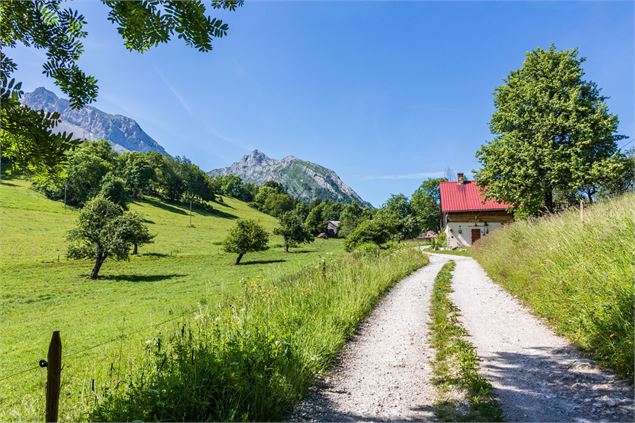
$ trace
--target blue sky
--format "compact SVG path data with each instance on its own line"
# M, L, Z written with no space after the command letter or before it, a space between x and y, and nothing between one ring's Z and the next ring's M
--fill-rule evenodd
M587 78L595 81L609 98L609 109L620 117L620 133L634 136L634 7L632 2L248 2L234 13L221 13L231 27L228 37L217 41L212 53L200 53L176 40L142 55L126 51L114 27L106 19L107 9L98 1L69 2L86 16L88 34L80 66L99 80L100 94L95 106L107 112L124 114L133 118L172 155L186 155L205 170L226 166L256 147L276 159L290 154L332 168L364 198L379 206L393 193L412 193L424 177L443 175L446 168L468 172L479 167L473 153L491 137L487 124L493 110L492 93L510 71L521 66L526 51L554 43L561 49L577 47L586 59ZM42 85L62 94L42 73L43 53L21 47L9 53L20 66L16 76L28 91Z

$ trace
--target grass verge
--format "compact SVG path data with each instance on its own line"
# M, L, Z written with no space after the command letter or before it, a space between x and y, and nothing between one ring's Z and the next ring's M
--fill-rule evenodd
M463 249L449 250L434 250L430 249L428 250L424 250L425 252L439 254L451 255L458 256L471 257L471 253L469 248L461 248Z
M300 271L294 275L271 280L257 279L243 283L242 293L235 299L202 311L196 318L181 325L168 336L148 342L145 358L121 376L101 383L92 399L94 408L87 419L95 421L168 420L184 421L281 420L290 413L294 404L304 396L316 375L326 370L349 337L387 290L404 277L428 262L426 255L411 249L403 249L392 254L375 257L358 257L350 255Z
M502 411L493 395L491 384L478 373L478 358L474 346L466 339L467 333L458 320L459 311L449 298L451 291L452 271L455 266L454 261L449 261L439 272L434 283L430 313L431 343L436 352L433 364L433 382L437 389L438 399L434 406L436 416L443 421L502 421Z
M632 381L634 366L634 318L633 311L635 270L632 262L635 255L635 193L598 203L586 209L583 223L577 209L540 219L516 222L492 233L475 244L472 250L473 256L484 268L492 279L516 296L538 315L544 318L557 333L566 337L580 348L590 353L597 360Z

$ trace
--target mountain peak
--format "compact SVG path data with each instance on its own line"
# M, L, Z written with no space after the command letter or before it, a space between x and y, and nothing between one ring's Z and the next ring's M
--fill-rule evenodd
M287 156L280 160L271 159L262 152L256 149L228 167L208 172L210 176L231 175L239 176L246 182L261 185L270 180L281 183L290 195L305 201L311 201L315 199L329 199L349 203L354 201L370 207L355 191L343 182L335 172L320 165L299 159L293 156Z
M21 101L25 105L35 110L43 110L47 112L57 112L60 116L60 123L55 127L55 131L72 133L74 138L90 140L105 139L111 143L116 151L154 151L167 154L161 145L144 132L135 120L127 116L110 114L91 106L87 106L81 109L72 109L68 100L59 97L54 93L43 87L38 87L33 92L25 93Z

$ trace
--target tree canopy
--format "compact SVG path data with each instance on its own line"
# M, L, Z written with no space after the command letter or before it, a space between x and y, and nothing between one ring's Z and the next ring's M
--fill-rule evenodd
M446 181L446 178L430 178L422 182L417 190L411 195L411 207L414 213L418 218L421 224L421 231L434 230L438 230L440 226L441 222L440 195L440 190L439 186L441 181Z
M268 249L269 235L264 228L255 221L250 219L242 219L237 221L235 225L231 228L228 236L223 243L223 248L225 252L234 253L238 254L235 264L238 265L244 255L248 252L262 251Z
M495 89L495 108L489 127L496 138L478 150L477 156L483 167L474 173L487 198L502 200L516 206L520 215L533 215L553 211L559 206L574 203L584 192L590 202L600 186L616 186L616 179L623 179L628 170L628 164L616 143L625 137L617 133L618 117L608 112L606 100L595 83L584 79L583 61L576 49L559 51L552 45L548 50L538 49L528 52L521 68L511 72L505 80L505 84Z

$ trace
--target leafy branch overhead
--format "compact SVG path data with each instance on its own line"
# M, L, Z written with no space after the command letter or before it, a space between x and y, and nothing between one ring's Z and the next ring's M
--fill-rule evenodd
M83 40L88 36L83 26L87 23L84 17L75 10L61 7L61 0L47 0L31 2L8 0L0 3L0 14L4 17L0 22L0 47L15 47L18 43L46 51L47 59L43 66L45 75L54 79L62 91L69 95L72 108L80 108L96 99L98 90L97 79L83 71L77 64L84 50ZM167 43L175 35L189 46L203 52L211 51L213 39L227 35L228 25L220 19L208 16L206 7L201 0L187 1L161 0L153 1L117 1L107 0L103 2L110 10L107 18L116 25L127 49L142 53L162 43ZM243 0L212 0L211 9L226 9L232 11L243 4ZM8 79L16 67L2 67L3 78Z

